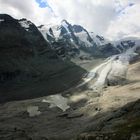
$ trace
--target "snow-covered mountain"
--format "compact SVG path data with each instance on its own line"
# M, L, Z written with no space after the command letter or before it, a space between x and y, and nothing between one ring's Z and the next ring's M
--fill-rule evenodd
M108 37L103 37L99 35L97 35L93 32L89 32L83 27L79 25L73 25L68 22L69 21L64 20L58 25L41 25L37 28L32 22L27 20L28 19L19 19L21 20L16 20L20 29L20 30L24 30L24 32L29 33L32 37L35 35L40 36L39 39L42 35L46 41L46 43L50 46L52 50L56 52L56 54L62 58L68 58L70 59L74 57L78 57L82 59L89 59L92 57L109 57L109 56L121 53L132 47L136 45L136 41L140 39L129 38L117 41L110 41L106 39ZM3 18L1 18L0 23L1 24L5 23ZM41 43L45 41L40 42Z
M93 47L95 43L94 43L92 39L86 30L82 27L78 25L73 25L69 24L66 20L64 20L59 24L61 25L42 25L38 27L38 28L46 40L46 41L50 43L52 47L56 52L58 55L64 58L70 58L79 55L82 50L82 48L84 48L88 50L88 48Z
M57 54L63 57L67 57L67 56L71 57L77 56L77 55L81 57L80 53L81 54L83 54L83 52L87 54L87 56L100 57L108 57L112 55L121 53L125 51L129 48L135 46L135 41L131 40L132 39L127 39L116 41L110 41L103 37L99 35L97 35L93 32L89 32L83 27L79 25L72 25L68 22L65 20L64 20L58 25L42 25L38 27L38 28L44 37L51 45L54 50L56 50Z
M61 25L51 25L53 26L43 25L38 27L40 31L41 31L43 35L46 39L46 40L50 42L57 41L57 40L65 38L66 39L76 44L77 45L82 45L80 44L84 43L83 45L86 47L92 47L94 44L93 40L86 29L85 30L82 26L78 25L72 25L65 20L64 20L59 24Z

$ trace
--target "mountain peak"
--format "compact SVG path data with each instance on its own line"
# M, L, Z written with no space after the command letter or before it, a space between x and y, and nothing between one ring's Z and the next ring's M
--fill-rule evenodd
M69 24L67 20L63 19L61 22L61 24Z

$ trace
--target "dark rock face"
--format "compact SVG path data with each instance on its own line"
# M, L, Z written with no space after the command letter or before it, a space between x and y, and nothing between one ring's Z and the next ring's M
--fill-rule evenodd
M29 27L29 31L26 31L25 28L21 27L22 26L18 23L21 21L25 21L25 19L19 20L14 19L8 15L0 15L0 19L4 19L4 21L2 22L0 22L0 31L1 35L0 39L1 45L0 43L0 48L3 49L7 47L8 48L20 47L21 50L21 48L27 51L27 55L29 53L33 55L34 55L33 46L35 46L35 48L38 52L39 53L45 49L46 49L50 50L49 45L44 39L41 34L38 30L36 26L32 23ZM36 44L41 44L37 46ZM26 21L29 22L31 21Z
M100 47L99 50L101 53L102 54L104 55L102 56L108 57L115 54L119 54L120 53L118 49L116 49L111 43L107 43L109 44L106 44Z
M9 15L3 14L5 15L0 15L0 19L3 19L4 21L0 23L0 56L1 62L0 66L1 76L1 80L3 81L7 80L12 79L17 76L21 74L26 73L27 75L31 75L26 71L30 71L28 67L27 69L26 66L31 59L33 60L41 56L43 52L46 52L51 55L47 55L47 59L52 56L56 56L55 55L50 48L49 44L45 41L41 34L35 25L29 21L26 22L29 23L30 23L29 29L28 31L20 25L20 22L26 21L26 19L19 20L19 21L9 16Z
M104 38L102 36L96 35L96 36L100 41L104 41Z
M79 25L73 25L73 31L77 33L84 31L83 27Z

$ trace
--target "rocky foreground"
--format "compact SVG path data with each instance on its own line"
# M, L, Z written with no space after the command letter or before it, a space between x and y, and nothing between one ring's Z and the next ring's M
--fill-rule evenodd
M4 104L0 104L0 139L3 140L139 140L140 138L140 71L140 61L130 64L127 73L127 80L119 85L117 86L110 86L102 90L102 95L90 88L92 81L85 86L73 90L66 93L34 99L29 100L9 102Z

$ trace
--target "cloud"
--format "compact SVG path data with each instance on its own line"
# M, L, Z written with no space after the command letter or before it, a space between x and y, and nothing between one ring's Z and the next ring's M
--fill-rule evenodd
M130 35L139 35L140 31L140 1L138 0L37 0L39 3L36 2L36 0L24 0L24 2L20 0L0 0L0 13L7 13L17 18L21 18L23 17L27 18L37 24L37 25L42 24L57 23L64 19L73 24L79 24L85 27L87 30L95 32L97 34L103 35L108 38L112 39L114 38L118 38ZM46 3L46 6L42 8L40 7L40 3Z
M62 18L66 19L72 23L74 24L74 23L82 25L90 31L92 31L98 34L100 34L110 39L118 39L121 37L131 36L135 34L136 35L140 37L140 9L140 1L138 0L87 0L60 0L48 0L48 2L55 12L55 14L62 19Z
M55 18L50 8L46 7L48 8L43 8L39 7L39 3L36 2L36 0L23 0L25 1L17 0L0 0L0 13L5 13L9 14L14 17L17 18L26 18L30 20L36 24L38 25L42 24L46 24L50 22L50 21L53 22L55 21Z
M47 2L44 0L36 0L37 3L39 3L39 7L44 8L48 7L47 6Z
M132 37L130 36L140 37L140 2L135 3L137 4L127 6L120 14L115 20L111 21L108 29L106 32L106 35L113 39L115 38L119 39L123 37Z

